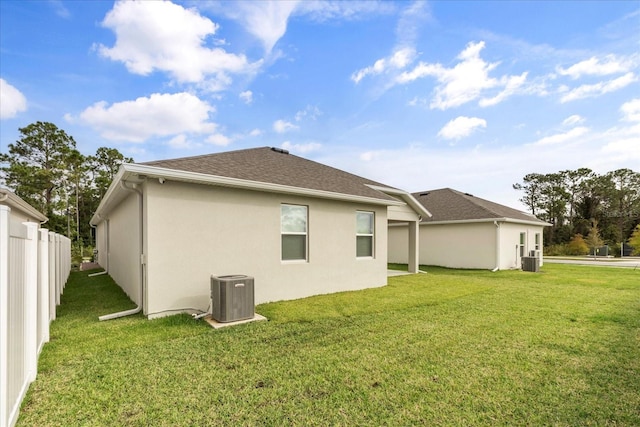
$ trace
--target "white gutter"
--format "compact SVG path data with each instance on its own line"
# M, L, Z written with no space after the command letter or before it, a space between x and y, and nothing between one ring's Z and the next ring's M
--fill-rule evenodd
M522 220L511 218L504 217L500 218L485 218L481 219L461 220L430 221L423 221L420 225L432 225L459 224L474 223L501 222L523 224L537 226L551 226L551 224L541 221L538 222L534 220L529 221L527 220Z
M132 309L105 315L99 317L99 321L105 321L123 317L140 313L143 309L144 287L145 274L144 267L144 252L143 215L143 192L138 188L138 184L133 183L131 187L127 186L125 181L121 180L119 183L124 190L131 191L137 193L139 200L140 240L140 280L138 305Z
M4 188L0 188L0 202L7 201L10 206L12 206L26 214L32 217L42 224L47 222L48 218L10 190Z
M384 193L390 195L399 197L417 213L423 218L429 218L433 215L420 203L409 193L403 190L393 188L371 185L366 185L370 188Z

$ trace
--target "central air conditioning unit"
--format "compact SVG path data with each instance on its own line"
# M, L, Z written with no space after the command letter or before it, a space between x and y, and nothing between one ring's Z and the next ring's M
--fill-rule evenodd
M535 272L539 272L539 258L535 257L522 257L522 270L524 271Z
M212 318L221 323L250 319L254 317L254 281L253 277L242 275L227 275L225 276L211 276L211 282Z

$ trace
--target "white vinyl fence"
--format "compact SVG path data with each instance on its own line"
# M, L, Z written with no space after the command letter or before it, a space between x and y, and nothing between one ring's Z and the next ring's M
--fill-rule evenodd
M11 207L0 204L0 427L12 427L17 420L21 403L30 384L36 379L38 355L49 338L49 324L55 318L56 308L70 272L71 260L71 247L69 238L39 228L39 222L21 222L12 217Z

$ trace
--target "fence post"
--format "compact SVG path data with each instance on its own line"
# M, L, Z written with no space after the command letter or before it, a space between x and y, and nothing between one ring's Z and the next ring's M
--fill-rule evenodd
M26 345L25 352L25 365L27 369L27 378L30 383L35 380L37 373L37 358L38 336L37 330L38 282L38 224L31 222L24 222L23 224L27 230L27 238L25 242L25 268L24 305L25 333L24 340Z
M55 250L55 233L50 232L48 238L48 244L49 264L48 273L49 277L48 281L49 285L49 320L52 321L56 319L56 307L57 303L56 284L56 273Z
M0 205L0 427L8 426L8 328L9 268L9 214L11 209L8 206Z
M61 253L60 248L60 235L56 233L54 236L54 247L56 270L56 276L55 280L56 284L56 305L60 305L60 297L62 293L61 272L61 261L60 257Z
M39 229L38 252L39 265L38 274L38 293L39 297L38 312L39 338L38 336L38 355L45 343L49 341L49 328L50 316L49 312L50 306L49 281L49 233L47 229Z

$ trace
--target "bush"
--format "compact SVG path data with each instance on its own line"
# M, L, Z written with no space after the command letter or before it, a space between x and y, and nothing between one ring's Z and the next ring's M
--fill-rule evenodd
M557 244L555 245L551 245L547 247L545 247L544 251L544 255L553 256L559 256L566 255L566 245L561 245Z
M566 255L589 255L589 247L583 238L581 234L576 234L566 246Z

